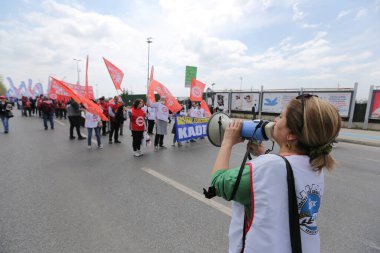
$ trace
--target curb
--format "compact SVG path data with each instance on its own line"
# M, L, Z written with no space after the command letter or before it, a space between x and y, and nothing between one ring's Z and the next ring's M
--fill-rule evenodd
M343 142L356 144L369 146L376 147L380 147L380 143L371 142L359 140L347 139L338 137L336 140L339 142Z

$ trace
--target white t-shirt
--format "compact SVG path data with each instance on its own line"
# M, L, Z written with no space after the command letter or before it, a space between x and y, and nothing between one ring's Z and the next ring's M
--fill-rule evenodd
M150 120L154 120L156 119L155 112L155 108L148 107L148 119Z
M100 116L93 114L87 111L86 110L85 117L85 127L88 128L94 128L98 127L98 122L101 121L101 120Z
M276 155L269 154L263 155L246 163L250 166L251 174L251 186L252 208L251 220L247 223L250 224L246 235L245 252L286 253L291 253L289 226L288 202L287 174L285 161L280 157ZM320 238L316 220L319 210L324 188L324 173L314 171L309 164L309 157L301 155L286 156L293 169L297 199L300 217L300 221L302 248L302 252L313 253L320 253ZM232 218L229 233L229 252L241 252L242 242L242 232L244 216L244 206L238 202L232 201Z
M168 122L169 112L169 111L168 107L167 107L160 102L155 102L157 103L152 103L150 106L153 108L155 108L156 119L161 120L167 122Z

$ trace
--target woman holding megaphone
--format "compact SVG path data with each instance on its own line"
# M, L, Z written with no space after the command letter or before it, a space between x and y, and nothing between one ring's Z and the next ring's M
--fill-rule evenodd
M262 144L248 143L249 152L259 157L247 162L239 176L239 168L230 168L229 163L232 147L243 140L241 136L242 120L232 120L225 131L223 140L212 173L211 184L215 189L216 195L232 201L232 217L229 233L229 252L277 252L286 253L295 252L320 253L320 239L316 220L320 206L324 188L324 176L323 169L332 170L335 165L335 161L330 154L333 142L337 136L341 126L341 118L336 108L327 102L314 95L305 94L291 100L288 105L276 119L273 129L272 137L280 147L280 155L264 154L265 150Z

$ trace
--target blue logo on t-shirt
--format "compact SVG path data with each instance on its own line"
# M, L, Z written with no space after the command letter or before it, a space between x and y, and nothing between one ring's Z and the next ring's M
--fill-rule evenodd
M318 228L316 224L316 220L320 206L321 197L320 190L319 186L314 185L307 185L304 190L300 192L300 201L298 205L300 222L300 227L306 234L314 235L318 233Z

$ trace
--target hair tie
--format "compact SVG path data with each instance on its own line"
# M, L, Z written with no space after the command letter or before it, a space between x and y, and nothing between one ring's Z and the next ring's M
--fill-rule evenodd
M315 147L310 148L310 156L314 158L315 157L322 155L328 155L332 150L332 144L330 143L326 144L321 146Z

